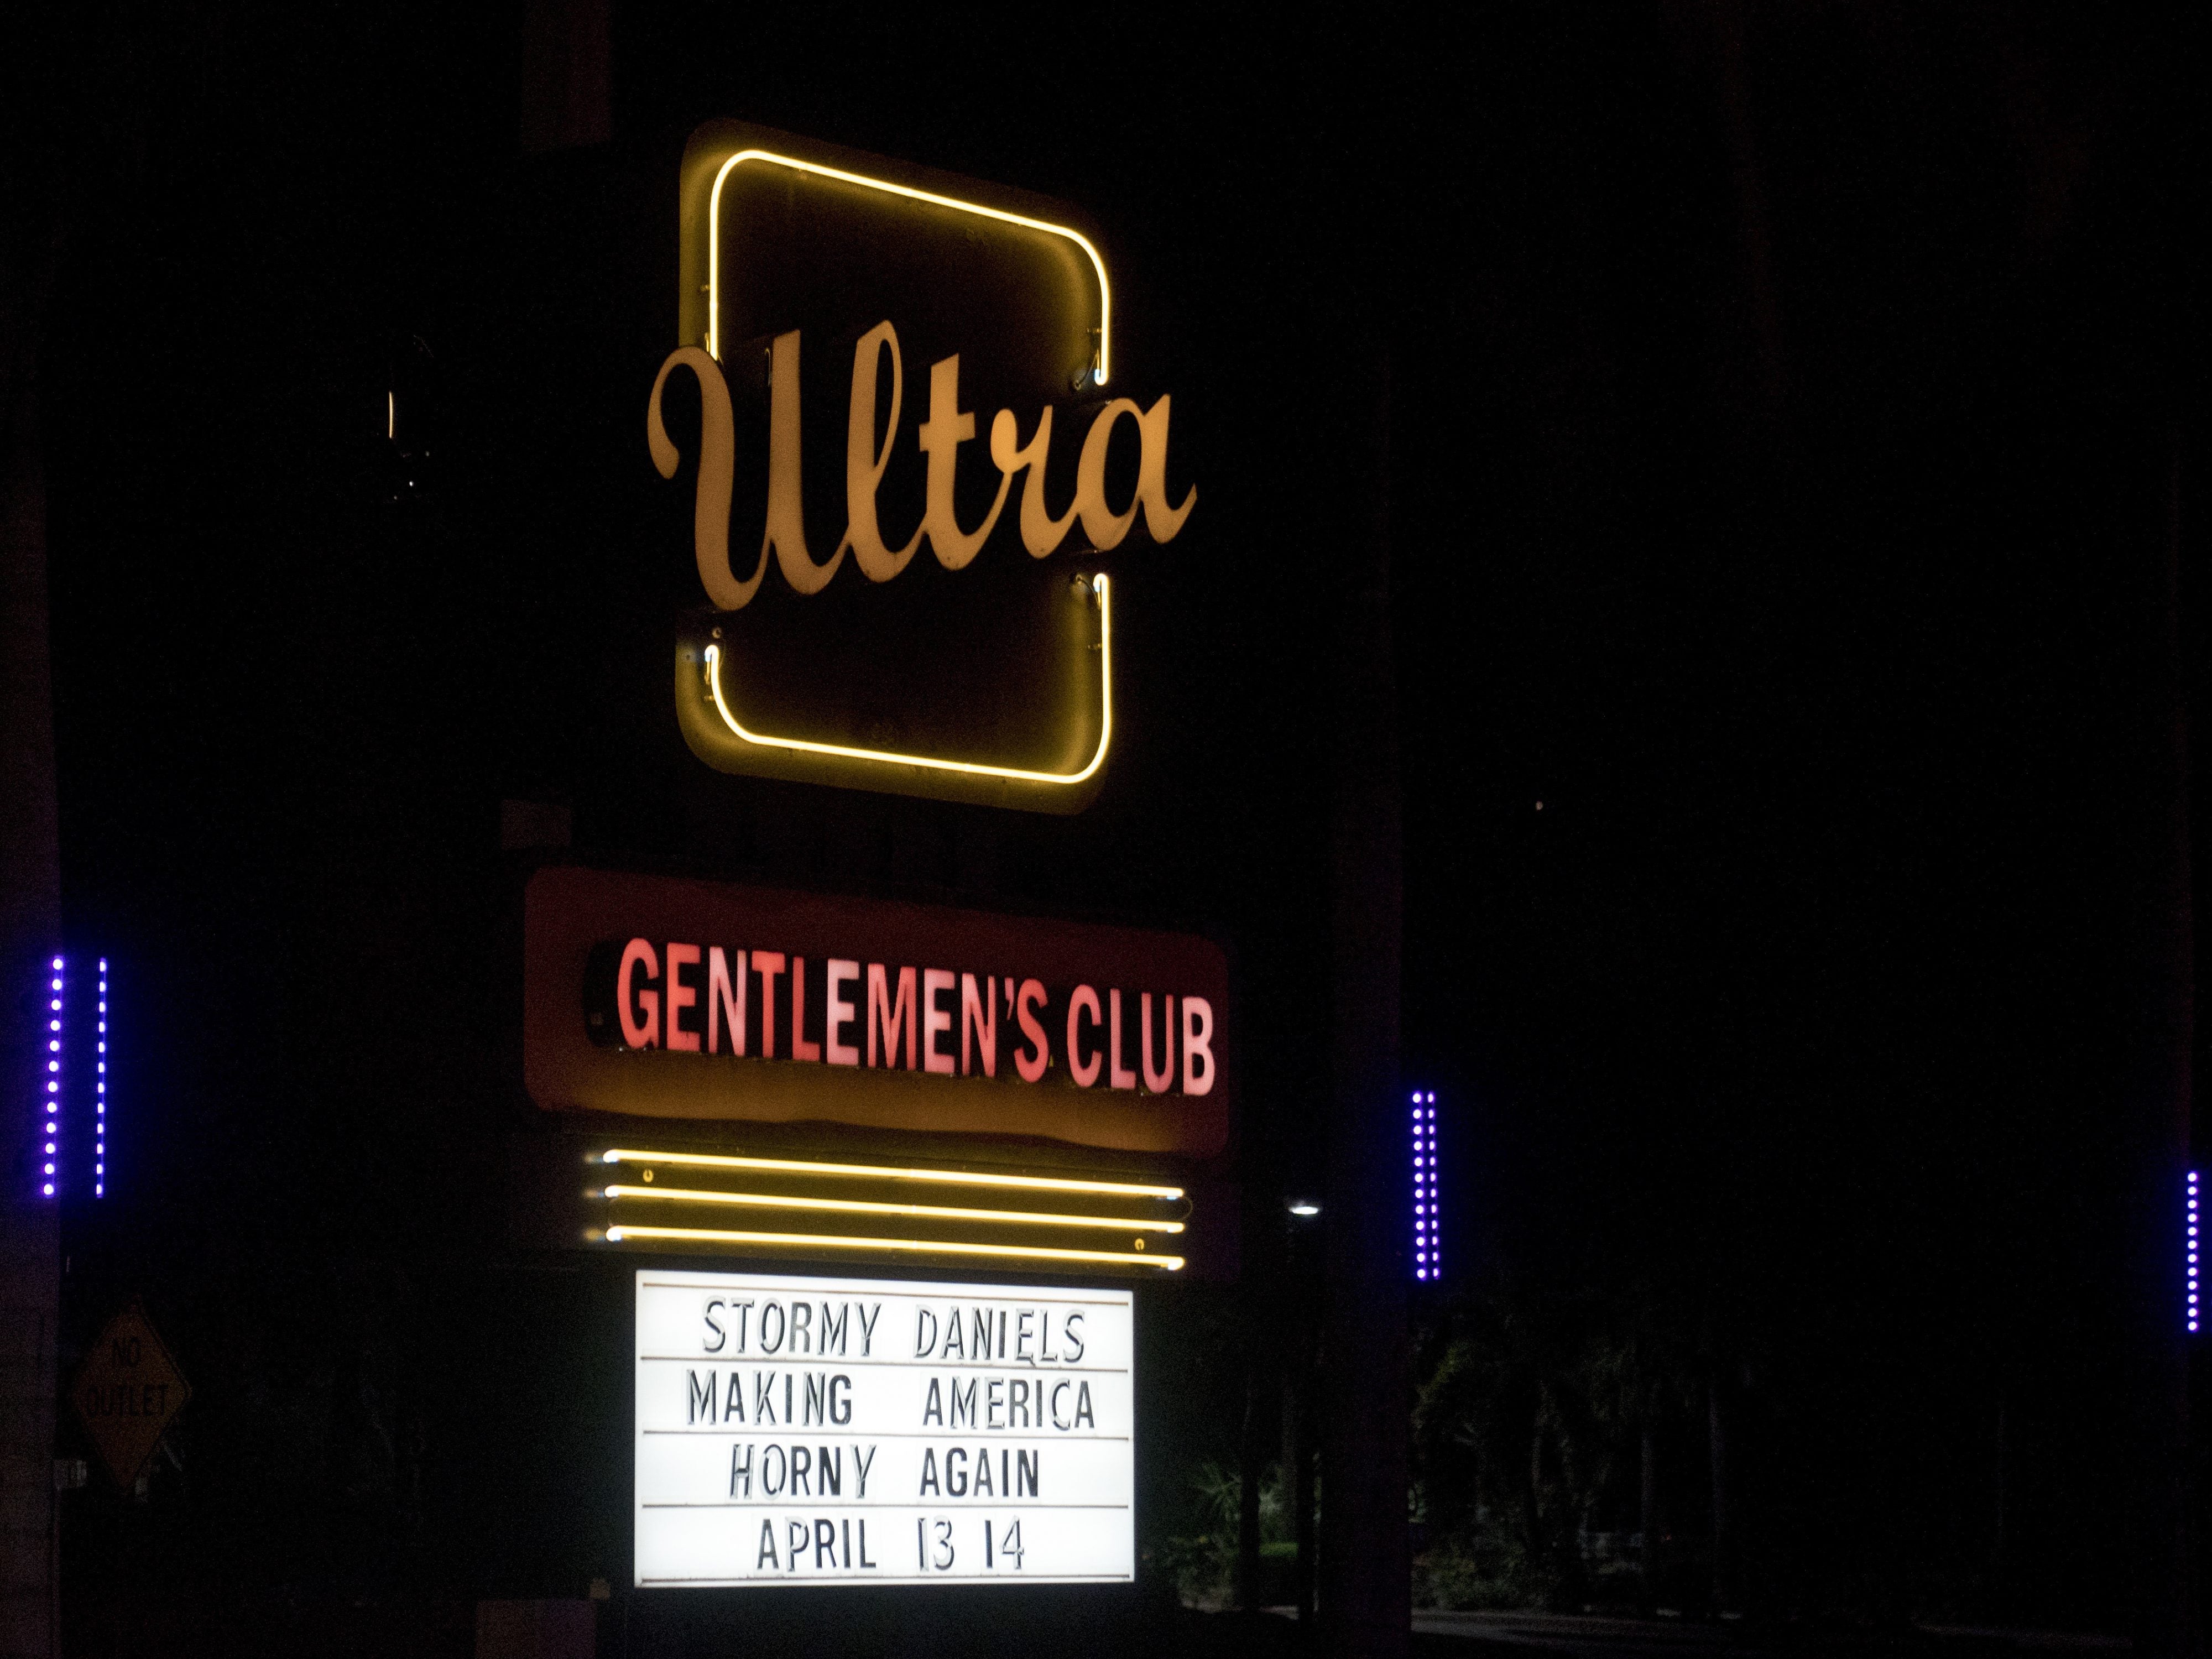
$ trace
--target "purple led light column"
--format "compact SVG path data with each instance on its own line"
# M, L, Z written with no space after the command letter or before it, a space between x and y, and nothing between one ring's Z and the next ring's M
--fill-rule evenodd
M65 959L57 955L51 962L48 1059L46 1080L42 1197L56 1198L61 1183L59 1148L62 1116L64 1023Z
M2187 1333L2197 1334L2200 1329L2199 1236L2200 1194L2200 1172L2191 1170L2186 1176L2185 1225L2185 1322Z
M1429 1282L1441 1277L1439 1209L1437 1199L1436 1093L1416 1091L1412 1093L1412 1134L1413 1237L1416 1279Z
M94 1198L104 1198L107 1093L108 963L105 957L99 959L96 1045L94 1150Z

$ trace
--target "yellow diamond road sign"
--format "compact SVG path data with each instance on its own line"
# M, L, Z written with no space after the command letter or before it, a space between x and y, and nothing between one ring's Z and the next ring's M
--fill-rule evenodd
M70 1391L75 1407L113 1480L125 1490L132 1488L164 1431L190 1397L189 1386L136 1301L111 1320L82 1363Z

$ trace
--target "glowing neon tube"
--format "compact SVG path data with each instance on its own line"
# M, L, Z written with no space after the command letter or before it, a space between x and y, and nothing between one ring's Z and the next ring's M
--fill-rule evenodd
M1096 246L1085 235L1071 228L763 149L746 149L727 157L718 170L710 191L708 252L708 353L720 362L719 300L720 213L722 186L732 171L746 161L759 161L977 216L1061 238L1079 246L1092 264L1100 289L1099 345L1091 377L1095 384L1103 386L1109 378L1110 329L1110 289L1103 258Z
M1031 1190L1079 1192L1173 1200L1186 1195L1180 1187L1146 1185L1074 1178L856 1164L616 1147L599 1155L604 1164L668 1164L689 1167L738 1169L870 1179L911 1180L957 1184L998 1186Z
M649 1239L689 1242L843 1249L914 1254L951 1254L1054 1261L1112 1263L1179 1271L1185 1266L1185 1258L1173 1255L1088 1250L1066 1248L842 1237L808 1234L630 1225L611 1225L605 1235L611 1243Z
M871 1201L627 1185L610 1185L603 1190L608 1199L641 1199L753 1206L933 1218L957 1219L1096 1229L1182 1233L1185 1224L1174 1220L1152 1220Z
M744 728L730 709L721 685L721 647L709 644L704 653L706 678L713 703L726 726L741 740L757 745L846 758L1031 782L1066 786L1086 782L1103 766L1112 736L1110 606L1109 579L1103 572L1092 577L1093 588L1099 600L1102 671L1102 725L1096 751L1086 764L1073 773L1053 773L941 759L760 734Z

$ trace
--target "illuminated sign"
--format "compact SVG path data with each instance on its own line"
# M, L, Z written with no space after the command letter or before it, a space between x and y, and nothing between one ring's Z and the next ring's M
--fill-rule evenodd
M1065 205L732 123L712 123L694 135L682 167L679 341L656 375L647 404L647 448L662 477L675 478L685 458L668 417L672 384L696 386L692 544L706 605L679 629L674 682L679 724L695 753L720 769L1060 812L1079 811L1097 790L1113 741L1115 581L1101 561L1127 543L1172 541L1195 507L1195 486L1170 484L1171 401L1105 394L1115 364L1113 294L1099 240ZM927 410L908 428L908 362L928 364ZM732 558L732 523L762 526L758 551ZM807 456L840 455L842 466L809 470Z
M1031 1136L1124 1151L1210 1157L1226 1144L1231 1087L1226 958L1216 945L1192 936L573 868L547 868L532 876L526 897L524 1075L532 1097L546 1109L670 1118L832 1122L908 1131Z
M636 1274L634 1573L637 1587L1127 1582L1133 1577L1133 1349L1129 1291L646 1270Z
M799 1251L811 1256L918 1261L933 1257L1060 1271L1176 1273L1186 1267L1184 1233L1193 1208L1181 1186L1043 1173L702 1152L624 1145L598 1154L605 1183L592 1194L605 1206L599 1236L610 1245Z

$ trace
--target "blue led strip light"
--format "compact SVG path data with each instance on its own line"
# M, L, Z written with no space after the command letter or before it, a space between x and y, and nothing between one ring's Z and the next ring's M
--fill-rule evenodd
M2185 1242L2186 1330L2191 1334L2200 1332L2199 1241L2200 1172L2191 1170L2186 1176Z
M107 1131L108 963L104 957L99 959L96 1046L96 1069L94 1165L94 1198L104 1198L106 1139Z
M42 1194L47 1199L56 1198L61 1184L59 1153L63 1097L63 1066L64 1021L65 959L57 955L51 962L48 1043L45 1104L46 1108Z
M1416 1279L1428 1281L1441 1278L1440 1223L1437 1194L1436 1093L1416 1091L1412 1093L1412 1142L1413 1231Z

